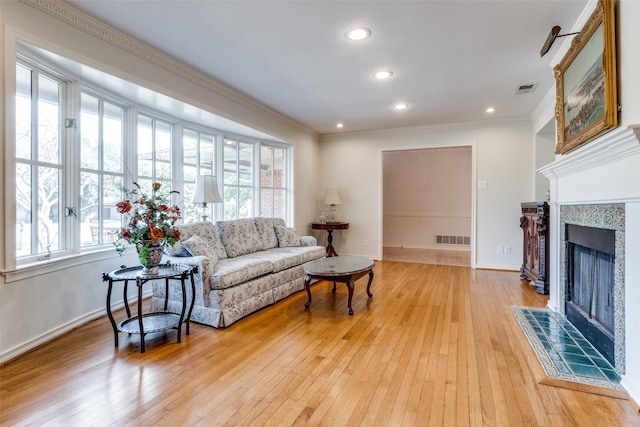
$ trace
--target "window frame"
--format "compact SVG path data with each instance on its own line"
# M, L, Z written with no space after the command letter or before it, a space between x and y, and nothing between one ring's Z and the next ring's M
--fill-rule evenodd
M76 196L76 213L79 223L79 227L74 227L74 231L78 234L76 245L80 253L90 252L102 247L112 247L112 242L102 241L106 235L104 228L104 219L100 214L98 221L98 230L99 242L94 245L83 245L81 239L82 216L80 212L82 208L82 195L79 190L82 180L81 173L96 173L99 177L100 186L103 182L104 176L120 176L123 187L128 188L131 183L131 178L127 173L131 168L131 162L126 149L127 144L131 144L131 119L133 106L125 101L102 92L90 85L84 83L79 87L78 131L77 168L77 185L74 187L78 189ZM121 172L104 171L104 152L103 135L100 135L98 169L86 168L82 166L82 98L83 94L99 99L99 103L108 103L122 109L121 154ZM102 211L105 207L103 203L103 188L99 188L98 195L98 210Z
M32 91L30 101L31 105L30 140L30 159L18 157L14 147L17 142L17 133L14 137L13 144L14 148L13 157L16 166L13 171L13 176L16 177L18 164L28 165L31 169L31 189L39 187L39 177L34 178L40 168L52 168L58 170L57 233L57 248L46 252L34 250L34 246L38 246L39 242L37 225L35 233L30 232L31 250L29 254L20 256L16 253L18 245L17 239L13 239L13 252L17 266L39 262L66 256L73 252L73 236L64 224L69 221L65 212L71 196L68 185L72 168L70 163L75 135L71 126L65 126L65 122L74 100L74 95L71 77L33 59L28 55L18 52L13 69L17 72L18 64L30 70L31 76L31 86ZM43 76L58 83L58 163L48 162L38 159L38 135L38 125L39 83L36 84L35 96L33 92L34 84L34 72L39 76ZM30 210L31 224L38 224L40 215L39 208ZM38 206L38 195L32 191L30 197L32 206ZM14 211L14 222L10 225L12 233L16 234L17 219ZM15 134L17 130L15 126L18 116L14 116L13 125ZM13 200L17 200L17 192L13 192ZM18 98L16 84L14 98ZM16 203L13 209L18 209ZM17 73L14 80L17 82Z
M51 257L43 259L36 256L18 257L16 251L16 197L15 188L5 188L5 197L11 201L5 209L6 217L5 232L14 234L6 237L3 248L4 260L0 274L4 275L7 282L25 279L34 275L117 256L110 243L82 246L80 233L81 222L76 216L81 203L80 182L81 173L84 169L81 165L81 98L83 93L123 108L123 180L125 188L130 188L137 175L137 118L139 114L168 122L172 125L171 170L171 188L180 192L178 203L189 204L189 200L183 200L185 184L182 157L183 128L214 136L214 157L213 172L218 178L218 187L223 195L223 142L225 137L251 145L253 166L251 191L252 211L249 216L258 216L260 203L260 187L259 174L261 145L283 147L287 153L288 197L287 202L289 209L286 220L289 224L292 217L293 197L292 164L294 145L289 143L256 138L226 132L209 126L180 118L179 113L173 115L147 107L101 87L93 82L77 77L74 73L34 52L20 40L16 39L15 48L15 61L8 63L6 77L9 98L17 96L17 63L26 63L28 68L34 67L64 82L65 89L61 94L60 120L61 144L60 162L64 162L64 171L60 179L59 216L60 232L64 248L53 253ZM9 160L5 173L15 177L16 171L15 131L16 117L15 110L6 113L8 135L14 135L4 151ZM215 204L213 220L223 220L223 204ZM64 127L66 118L75 119L75 126Z

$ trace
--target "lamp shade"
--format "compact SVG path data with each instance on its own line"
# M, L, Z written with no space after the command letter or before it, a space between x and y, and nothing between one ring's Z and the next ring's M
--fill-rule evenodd
M200 204L205 205L208 203L215 203L223 201L218 190L217 181L215 176L207 175L201 175L197 177L196 184L196 189L193 201L194 204Z
M338 190L336 187L327 187L326 190L323 203L329 205L338 205L342 204Z

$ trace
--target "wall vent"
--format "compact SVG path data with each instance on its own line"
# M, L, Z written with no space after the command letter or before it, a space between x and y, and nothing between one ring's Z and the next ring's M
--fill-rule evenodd
M446 245L451 246L449 245L464 246L470 246L470 236L464 236L442 235L435 235L435 245Z
M516 91L515 93L518 94L526 94L533 93L535 90L538 84L536 83L537 84L532 84L520 85Z

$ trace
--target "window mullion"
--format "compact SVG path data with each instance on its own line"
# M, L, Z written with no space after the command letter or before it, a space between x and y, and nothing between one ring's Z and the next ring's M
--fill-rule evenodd
M124 115L124 121L123 125L125 130L123 137L124 138L123 145L123 174L124 172L123 185L126 188L132 188L133 182L138 173L137 161L138 155L137 149L138 145L137 129L138 125L138 112L136 107L130 107Z
M39 117L38 113L39 109L39 73L32 69L32 79L31 83L32 87L31 102L31 140L32 144L31 155L31 171L30 175L31 183L30 191L31 203L31 255L38 255L39 231L39 212L38 197L39 179L38 175L39 141Z
M64 224L63 237L62 248L76 252L80 252L80 196L79 192L80 184L80 111L81 106L80 95L80 86L78 82L66 83L63 93L63 108L60 109L67 118L75 119L75 126L69 128L61 127L61 132L65 135L61 145L62 173L64 191L60 198L64 204L60 207L61 213L60 225ZM73 208L73 214L67 212L66 207ZM61 123L65 123L65 117L61 117Z
M261 166L260 153L260 143L253 142L251 145L252 149L253 166L252 169L252 194L253 204L252 202L253 211L252 216L256 217L260 215L260 170Z
M181 123L178 123L172 126L171 157L170 159L171 163L171 182L170 189L178 191L180 195L184 195L185 181L184 176L182 143L175 143L182 140L183 127ZM181 201L176 199L176 195L172 195L172 203L177 204ZM197 132L198 138L198 148L199 146L199 138L200 132ZM199 161L199 153L198 155L198 163Z

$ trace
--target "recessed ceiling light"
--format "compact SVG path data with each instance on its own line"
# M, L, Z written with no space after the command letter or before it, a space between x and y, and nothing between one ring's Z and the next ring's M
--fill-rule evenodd
M393 74L391 71L387 70L380 70L382 71L378 71L374 74L374 78L384 80L382 79L387 79L393 76Z
M486 109L486 113L493 113L495 112L495 108L493 107L489 107Z
M396 110L404 110L408 108L408 105L404 103L399 103L397 104L396 104L392 107Z
M365 27L358 27L350 30L345 33L345 37L350 40L357 41L365 39L371 36L371 30Z
M344 124L343 126L343 123L337 123L336 127L339 128L343 128Z

